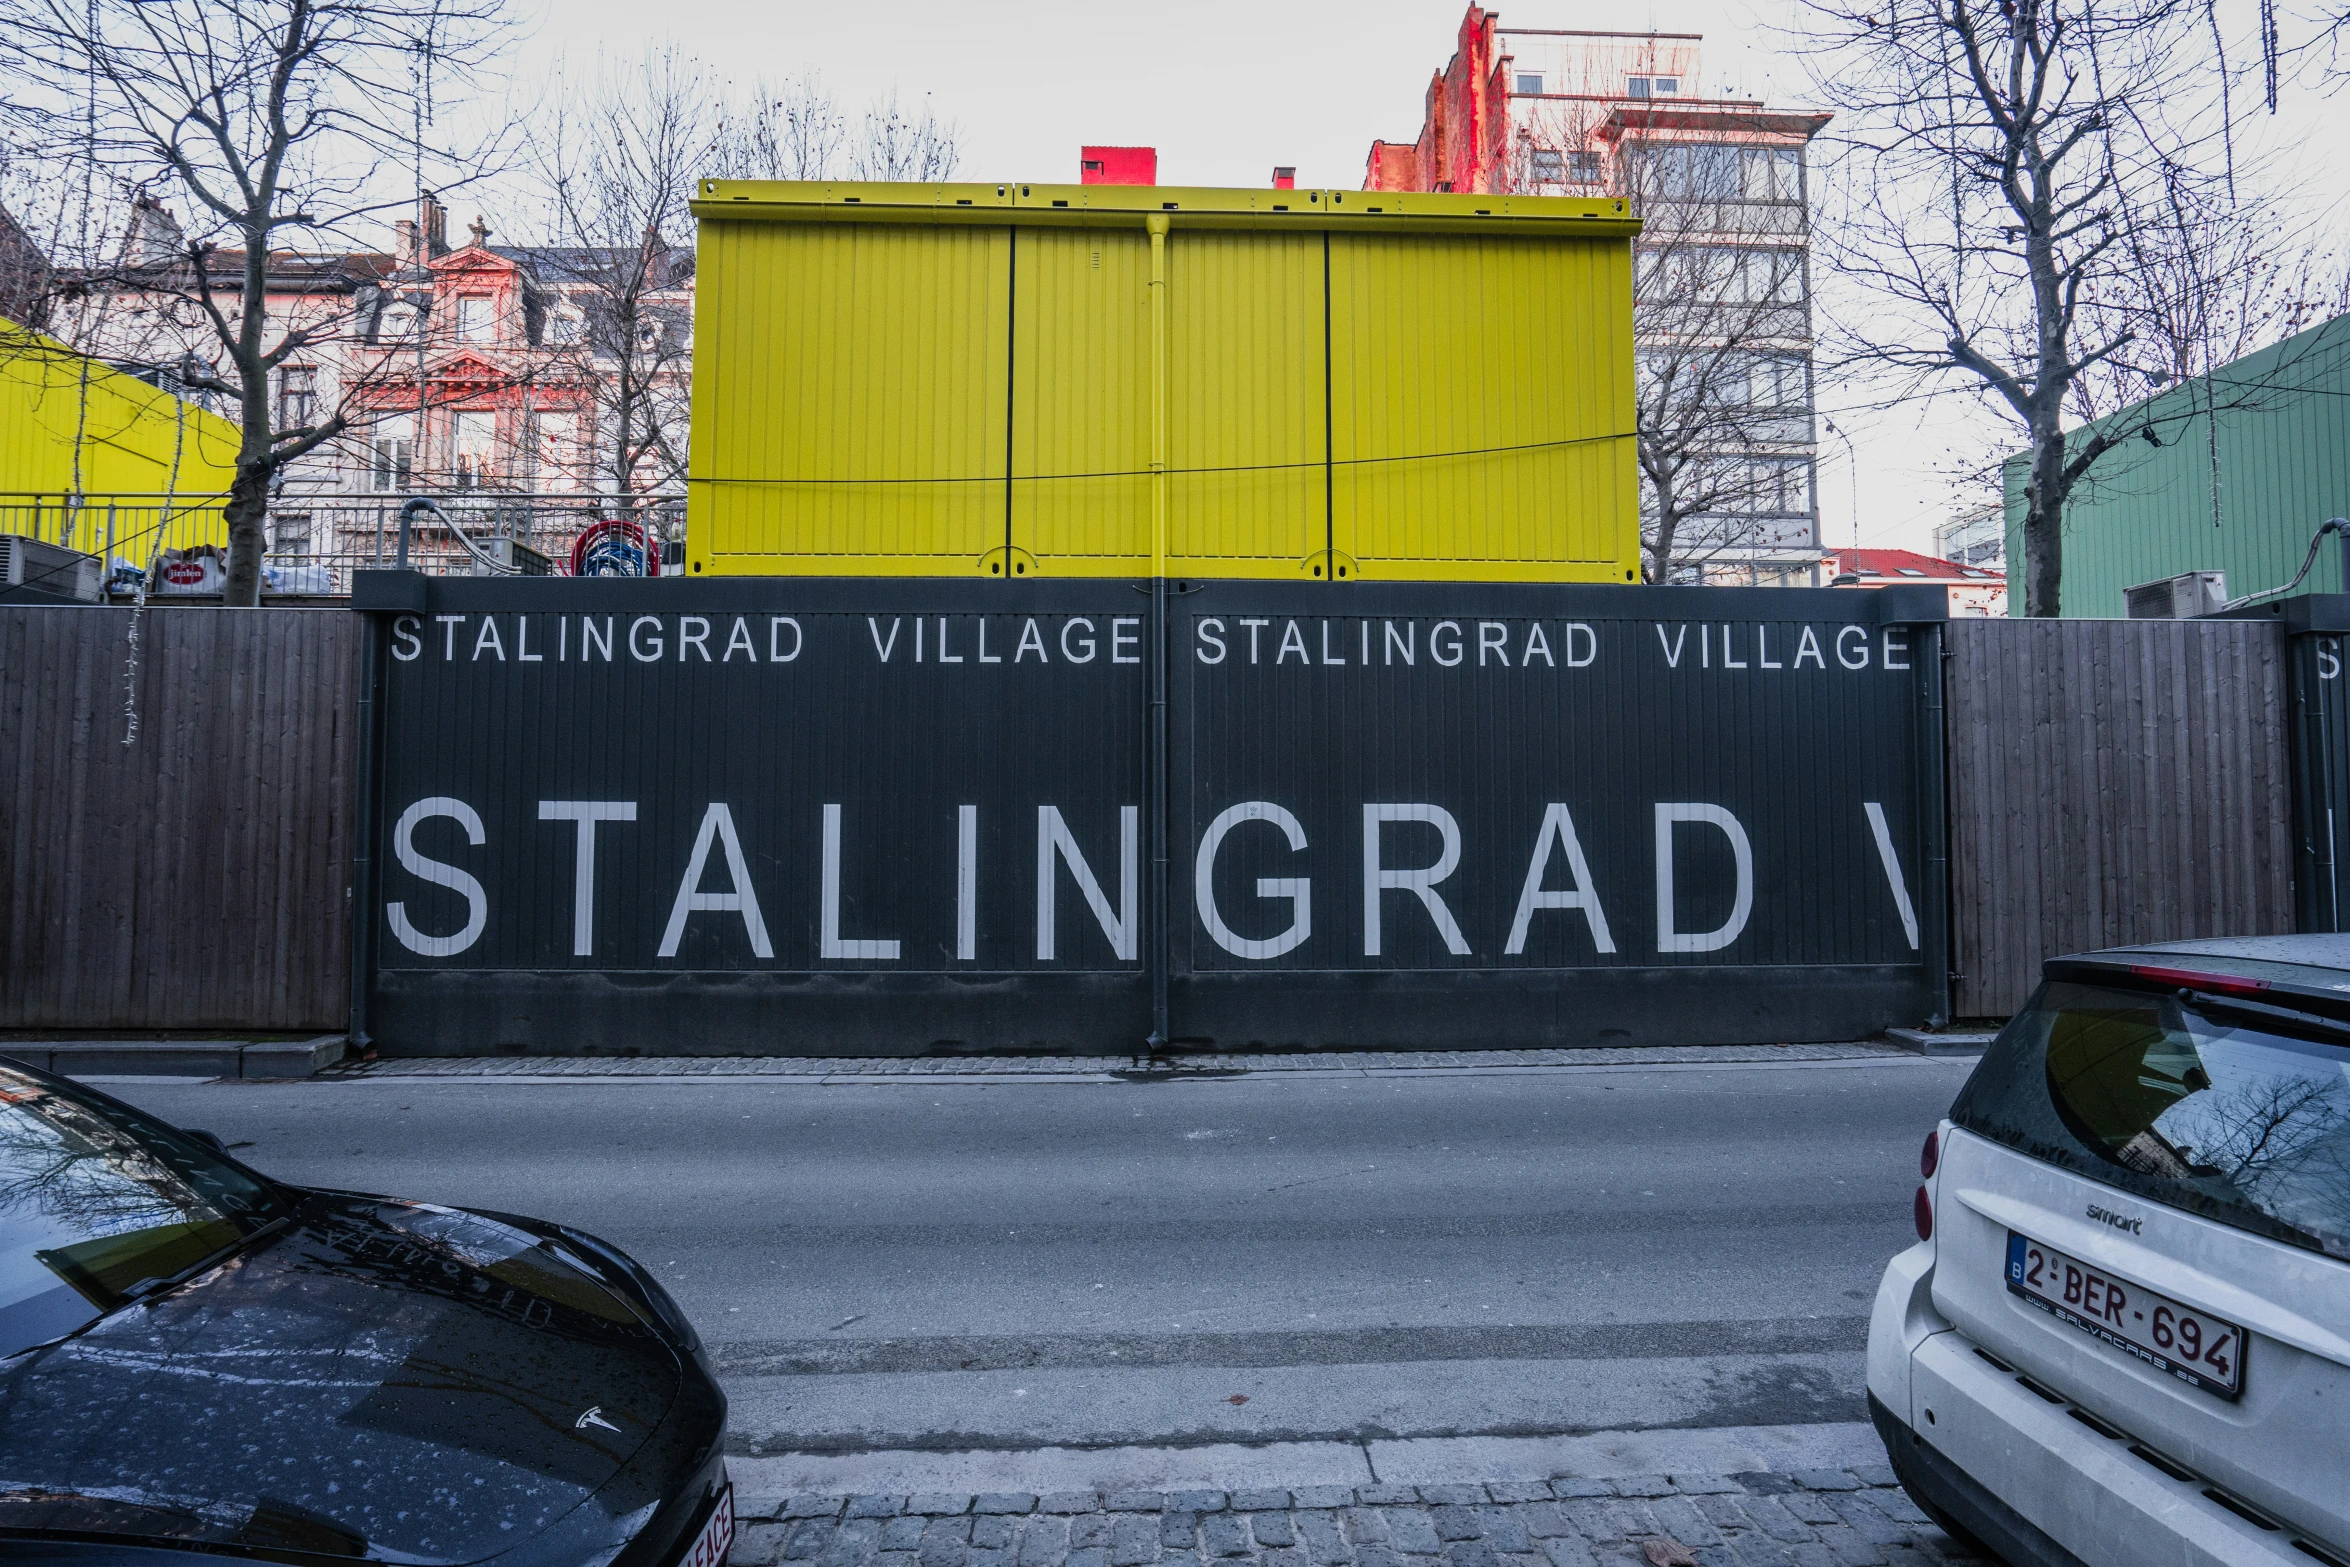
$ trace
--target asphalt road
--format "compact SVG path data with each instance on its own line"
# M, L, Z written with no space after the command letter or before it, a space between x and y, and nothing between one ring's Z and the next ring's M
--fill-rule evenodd
M739 1453L1457 1435L1535 1435L1629 1428L1798 1424L1861 1419L1866 1310L1885 1259L1908 1242L1918 1143L1964 1079L1966 1062L1907 1060L1319 1077L1292 1073L1153 1083L721 1080L385 1079L287 1084L109 1083L112 1092L248 1147L239 1156L284 1179L556 1217L624 1245L664 1276L714 1348L732 1398Z

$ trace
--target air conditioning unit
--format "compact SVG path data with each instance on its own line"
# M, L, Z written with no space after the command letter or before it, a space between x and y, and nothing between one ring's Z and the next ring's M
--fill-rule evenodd
M520 575L553 575L554 569L550 557L510 537L492 537L482 543L483 551L499 564ZM476 561L473 574L479 576L491 575L488 569Z
M2183 619L2218 613L2227 602L2226 580L2224 571L2190 572L2124 589L2128 619Z
M0 534L0 583L10 587L27 587L87 602L97 602L100 592L102 562L95 556L20 535Z

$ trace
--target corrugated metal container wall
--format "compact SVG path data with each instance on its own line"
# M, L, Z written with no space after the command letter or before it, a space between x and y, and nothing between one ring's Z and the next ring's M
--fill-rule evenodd
M1150 240L1140 229L1015 230L1014 363L1009 384L1013 417L1011 539L1033 573L1045 560L1060 575L1124 575L1149 571L1152 446Z
M2350 316L2343 316L2228 366L2214 378L2198 378L2109 417L2098 426L2123 438L2097 460L2065 506L2061 612L2068 617L2118 617L2125 614L2124 588L2186 572L2223 569L2232 598L2283 586L2292 580L2320 523L2350 511ZM2010 457L2004 475L2011 582L2021 582L2024 459ZM2304 587L2325 593L2345 589L2340 555L2330 546ZM2021 590L2009 593L2010 614L2023 613ZM2215 467L2212 405L2218 406ZM2150 429L2161 445L2151 444L2138 433Z
M975 576L1178 576L1616 582L1637 577L1629 241L1638 228L1617 201L1344 193L1104 187L704 184L701 354L694 395L688 573ZM1468 332L1452 300L1506 326ZM1154 551L1154 495L1164 493L1164 557Z
M1326 544L1328 424L1324 390L1328 359L1323 306L1325 242L1321 235L1217 231L1184 234L1169 252L1171 444L1170 517L1175 537L1170 570L1204 576L1213 561L1237 575L1297 576Z
M376 623L371 826L357 877L364 1033L385 1053L936 1053L1049 1049L1127 1055L1152 1032L1183 1047L1474 1047L1843 1041L1945 1013L1941 592L1200 580L1173 598L1161 686L1149 602L1126 578L485 579L368 572L354 586Z
M217 503L232 481L240 433L231 422L100 364L86 361L61 341L0 321L0 504L9 514L0 531L25 531L37 525L44 538L94 552L104 547L102 513L83 508L69 537L25 518L31 497L48 497L52 504L68 495L177 497L166 543L177 546L226 540ZM135 540L117 537L117 550L142 557L155 546L151 536ZM47 514L62 521L67 513L58 507Z
M1005 230L809 224L718 224L705 230L699 260L701 297L726 303L700 312L693 440L696 465L730 480L694 490L696 536L727 541L723 556L765 561L765 572L958 575L1003 540L1006 411L1003 398L1010 246ZM987 482L932 483L938 475L960 475Z
M1638 514L1633 442L1615 437L1633 427L1629 246L1537 245L1476 235L1333 237L1331 285L1337 548L1369 576L1419 579L1624 581L1622 518ZM1621 297L1622 312L1592 308ZM1397 461L1426 453L1459 454Z

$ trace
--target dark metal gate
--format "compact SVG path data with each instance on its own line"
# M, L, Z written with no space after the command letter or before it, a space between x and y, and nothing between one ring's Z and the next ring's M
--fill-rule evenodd
M2344 679L2345 636L2350 634L2350 595L2324 594L2292 598L2238 612L2245 618L2274 617L2281 625L2287 647L2289 695L2287 707L2292 773L2292 831L2295 928L2306 933L2350 930L2350 886L2344 886L2344 859L2350 852L2340 835L2350 832L2350 682Z
M1848 1038L1947 1010L1938 594L1490 585L1171 584L1163 874L1153 875L1153 598L1125 579L978 584L929 580L491 581L384 576L361 581L375 631L359 949L361 1026L386 1053L868 1053L1045 1049L1131 1054L1151 1031L1156 979L1177 1045L1385 1046L1730 1042Z

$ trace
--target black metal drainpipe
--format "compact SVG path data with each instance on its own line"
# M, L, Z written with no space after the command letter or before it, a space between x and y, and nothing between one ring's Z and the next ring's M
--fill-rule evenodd
M369 1010L374 962L374 922L371 914L376 900L374 846L378 822L382 651L390 627L385 616L368 613L362 647L356 742L356 791L349 921L349 956L351 975L348 1041L351 1050L362 1053L372 1046Z
M1148 1044L1154 1053L1170 1047L1170 918L1168 889L1169 715L1168 706L1169 618L1168 582L1162 574L1152 579L1154 655L1152 659L1149 785L1151 832L1151 970L1153 1025Z

